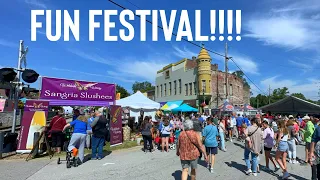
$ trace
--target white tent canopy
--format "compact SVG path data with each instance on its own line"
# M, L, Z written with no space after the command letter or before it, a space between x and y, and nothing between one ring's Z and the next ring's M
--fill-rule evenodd
M119 105L123 107L128 107L136 109L148 109L150 110L155 109L159 109L160 107L160 103L153 101L144 95L139 91L136 92L136 93L130 96L116 101L116 105Z
M262 109L264 111L269 111L273 113L320 113L320 106L318 105L304 100L293 96L289 96L285 98L274 103L264 106L259 109Z
M116 105L119 105L123 107L129 107L130 111L130 117L135 117L135 121L137 122L140 115L140 112L141 108L144 112L144 115L147 116L151 116L153 120L155 117L156 110L160 108L160 103L153 101L144 95L139 91L136 92L136 93L130 96L116 101Z

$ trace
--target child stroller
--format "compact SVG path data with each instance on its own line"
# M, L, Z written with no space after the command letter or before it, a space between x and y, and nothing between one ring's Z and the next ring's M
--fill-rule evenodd
M77 167L78 165L77 158L72 156L72 151L68 151L68 148L72 133L71 129L69 128L64 131L65 137L65 141L63 147L63 148L66 152L66 158L65 160L61 160L59 156L59 159L58 157L57 164L61 164L62 161L66 161L66 166L67 168L71 168L72 166Z

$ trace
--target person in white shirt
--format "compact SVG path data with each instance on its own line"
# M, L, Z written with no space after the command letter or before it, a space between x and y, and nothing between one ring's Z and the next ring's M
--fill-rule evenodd
M232 121L232 117L230 116L229 115L227 121L227 125L228 135L231 142L232 142L233 133L232 133L234 125L233 125Z
M231 125L233 128L232 132L233 130L232 135L238 137L236 138L240 138L238 136L238 132L236 124L237 124L236 119L237 118L233 115L232 117L231 115Z

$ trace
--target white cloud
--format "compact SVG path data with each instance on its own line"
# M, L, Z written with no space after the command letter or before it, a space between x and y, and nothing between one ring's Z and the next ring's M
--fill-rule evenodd
M0 46L4 46L12 48L19 48L19 43L14 43L6 40L0 39Z
M305 64L300 62L292 61L294 60L289 60L290 63L300 68L302 68L300 69L304 72L307 72L313 70L313 66L309 65L311 64Z
M154 83L156 78L157 71L161 70L164 66L168 65L169 63L166 59L158 60L156 59L160 57L150 57L146 58L139 59L133 58L125 58L125 59L122 64L118 66L117 71L118 72L112 71L108 71L108 74L111 76L133 77L137 78Z
M186 58L190 59L194 56L197 56L198 53L194 52L190 50L185 47L182 49L178 48L180 47L174 46L173 47L175 51L172 53L176 56L180 58ZM200 52L200 49L199 50Z
M284 79L278 78L281 76L274 76L261 81L262 90L266 90L269 88L269 84L272 90L278 88L287 87L289 90L290 94L295 93L301 93L305 95L307 99L308 98L311 99L316 100L320 99L320 97L318 95L319 88L318 86L318 82L320 81L313 79L309 79L300 82L296 80Z
M25 2L26 4L40 8L47 9L47 5L45 4L43 0L25 0Z
M306 50L304 49L318 50L318 45L320 42L320 19L317 19L318 14L320 6L320 1L316 0L312 0L308 1L307 6L305 1L300 1L294 0L287 4L286 3L285 8L274 9L270 12L271 16L266 16L266 14L257 15L249 19L245 25L244 25L249 32L250 33L244 36L255 38L260 41L264 42L268 45L272 45L276 46L283 47L290 50L295 49L299 49ZM310 17L314 17L313 19Z
M77 49L67 49L68 52L69 50L69 52L82 58L85 59L95 62L101 63L103 64L112 65L112 62L111 61L96 54L89 54L84 52Z
M234 54L232 55L233 59L237 64L244 72L245 73L258 75L259 73L258 66L259 65L255 62L249 57L242 55ZM234 71L238 70L238 66L237 68L232 61L233 60L229 60L229 65L231 65L235 66L236 70Z
M119 81L132 83L135 81L133 80L122 78L118 76L114 76L104 75L100 74L90 73L79 71L72 70L68 69L54 68L52 68L52 70L59 71L68 72L80 74L91 76L94 76L107 78L119 80Z

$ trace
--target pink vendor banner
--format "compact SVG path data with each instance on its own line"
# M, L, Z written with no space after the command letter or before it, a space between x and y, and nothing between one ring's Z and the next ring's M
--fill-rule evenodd
M111 105L111 109L110 114L111 112L110 129L110 144L111 146L115 146L121 144L122 144L123 140L122 129L122 110L121 106Z
M48 111L49 101L39 100L27 100L24 109L23 117L22 119L21 126L17 151L31 151L33 147L33 140L34 134L35 132L39 132L41 133L46 125L47 118L48 114Z

